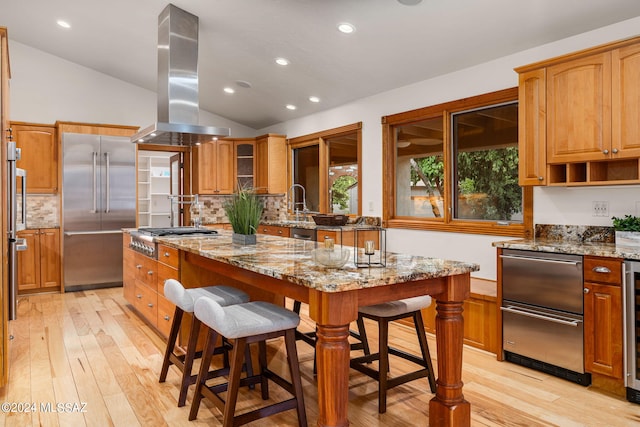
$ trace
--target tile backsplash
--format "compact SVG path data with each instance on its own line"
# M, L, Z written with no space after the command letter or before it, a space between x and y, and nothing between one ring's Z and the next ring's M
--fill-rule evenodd
M59 214L60 210L59 202L60 198L59 195L39 194L27 194L27 227L32 229L35 228L55 228L60 226L60 218ZM20 211L21 205L19 202L18 208Z
M223 206L224 202L231 196L214 196L200 195L199 198L204 203L203 224L229 223ZM286 196L283 194L278 194L274 195L266 195L260 196L264 203L264 208L262 220L267 221L276 221L286 219L287 209Z

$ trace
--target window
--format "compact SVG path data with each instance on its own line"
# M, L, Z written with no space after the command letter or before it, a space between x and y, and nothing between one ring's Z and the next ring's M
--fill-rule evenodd
M389 116L383 117L383 130L385 151L384 176L393 178L384 183L384 218L388 227L425 229L511 236L528 236L532 230L532 189L518 186L518 115L517 88L515 88Z
M295 138L289 140L292 177L292 183L301 185L305 188L307 208L312 211L327 213L337 213L357 215L360 211L361 203L359 199L360 189L360 175L361 123L345 126ZM294 189L296 200L300 200L302 192L299 188Z

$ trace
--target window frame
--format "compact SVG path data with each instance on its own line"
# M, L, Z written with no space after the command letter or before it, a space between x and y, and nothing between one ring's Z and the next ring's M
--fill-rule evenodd
M523 219L521 223L504 223L500 221L484 221L453 218L453 195L452 180L454 176L453 148L451 120L452 114L509 102L518 101L518 87L498 91L426 107L382 117L383 169L383 181L383 220L386 228L398 228L503 236L528 237L533 236L533 190L531 186L523 186ZM396 215L396 151L394 135L394 127L434 118L443 118L443 151L445 183L444 206L444 214L442 218L425 218Z
M358 210L357 214L350 214L350 216L356 216L361 215L362 209L362 122L358 122L347 125L289 139L287 141L288 148L287 153L287 169L289 172L287 178L288 187L293 184L293 152L295 149L302 148L314 145L319 145L319 209L320 213L332 212L329 203L329 152L327 140L347 134L356 133L357 137L358 175Z

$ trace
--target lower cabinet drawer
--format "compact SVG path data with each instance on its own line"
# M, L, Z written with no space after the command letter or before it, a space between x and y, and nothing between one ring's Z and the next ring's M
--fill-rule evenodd
M169 301L165 298L159 295L158 297L157 323L157 327L159 331L163 336L168 337L173 319L175 311L175 306Z
M157 316L158 312L157 301L158 297L156 291L137 281L135 289L135 296L134 307L145 317L147 321L155 327L157 326Z
M164 295L164 282L168 279L172 279L179 280L179 271L176 269L167 265L158 262L157 271L157 291L159 295Z

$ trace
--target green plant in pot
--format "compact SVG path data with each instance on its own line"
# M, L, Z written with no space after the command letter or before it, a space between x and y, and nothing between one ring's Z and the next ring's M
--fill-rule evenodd
M640 249L640 217L630 215L626 215L623 217L612 217L613 226L615 231L615 240L616 246L626 248Z
M225 211L233 230L232 242L242 244L256 244L256 233L263 210L263 203L253 190L244 188L239 188L223 205Z

